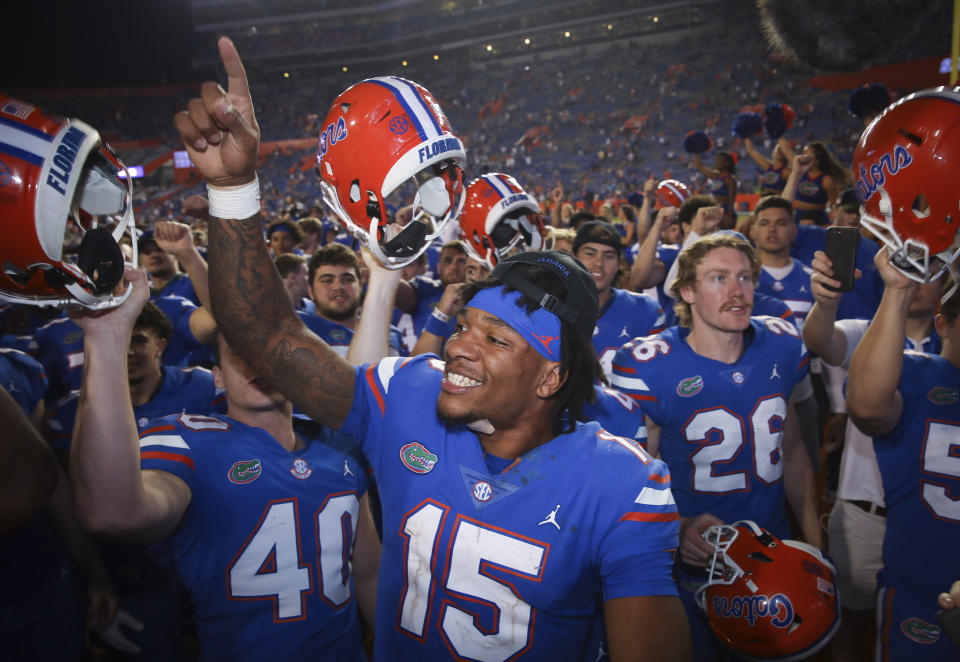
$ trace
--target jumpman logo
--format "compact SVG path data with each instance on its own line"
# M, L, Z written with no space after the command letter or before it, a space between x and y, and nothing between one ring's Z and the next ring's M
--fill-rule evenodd
M781 375L778 372L777 365L779 364L775 363L774 363L773 367L772 372L769 379L771 379L771 380L775 378L780 379L782 379Z
M344 462L344 469L343 476L354 476L354 474L351 470L348 463L347 459L345 457Z
M554 510L552 510L543 521L539 522L538 525L539 526L547 524L551 524L555 526L559 532L560 527L556 520L556 515L560 507L559 503Z
M551 352L550 345L553 341L558 339L559 337L542 336L536 333L531 331L530 333L538 340L540 341L548 352Z
M630 335L627 330L627 326L625 325L622 329L620 333L620 337L630 337Z

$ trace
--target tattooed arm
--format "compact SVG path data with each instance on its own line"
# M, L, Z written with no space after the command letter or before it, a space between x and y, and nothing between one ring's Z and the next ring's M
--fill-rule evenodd
M266 379L313 419L329 427L339 428L345 420L353 398L355 377L354 368L305 327L295 313L267 250L260 214L241 220L210 220L208 259L213 314L229 345L261 376ZM259 131L243 65L232 42L224 36L217 43L229 81L227 91L214 82L203 83L200 99L191 99L186 110L177 114L175 121L191 159L212 189L241 188L254 181L259 147Z

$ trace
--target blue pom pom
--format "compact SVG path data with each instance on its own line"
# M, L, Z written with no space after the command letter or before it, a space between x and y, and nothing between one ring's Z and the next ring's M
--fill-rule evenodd
M642 193L636 191L631 193L627 197L627 203L639 209L642 205L644 197Z
M732 128L732 133L741 138L748 138L759 133L763 130L763 119L758 113L741 113L736 119Z
M709 150L712 146L712 141L703 131L690 131L685 137L683 143L683 147L686 152L694 154L701 154Z

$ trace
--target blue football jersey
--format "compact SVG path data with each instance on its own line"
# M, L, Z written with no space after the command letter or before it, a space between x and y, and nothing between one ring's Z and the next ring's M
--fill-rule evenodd
M68 317L60 317L39 328L35 334L39 349L39 357L49 381L48 402L64 397L72 390L79 389L82 381L83 351L83 331Z
M417 276L408 282L414 288L417 298L416 310L412 314L403 312L398 309L394 309L392 322L398 329L407 351L404 355L409 355L434 308L443 295L445 288L440 281L422 276Z
M777 279L765 269L761 270L760 278L755 291L764 295L776 298L784 302L792 313L799 329L801 329L804 321L815 301L812 294L810 281L813 270L802 264L799 260L793 259L793 269L782 279Z
M171 538L177 569L192 599L202 660L364 660L349 562L357 528L360 499L367 489L367 477L355 445L342 435L327 430L298 451L289 452L263 429L250 427L225 416L181 414L150 421L141 434L141 467L145 470L161 470L180 477L191 489L191 500L178 528Z
M160 289L151 288L151 300L156 301L157 298L174 295L185 298L197 305L201 305L190 278L185 273L178 273Z
M931 596L931 612L936 608L936 595L945 590L957 579L957 550L960 546L960 438L960 371L941 356L904 351L903 368L899 387L904 405L900 420L890 434L874 438L874 447L883 482L887 511L887 526L884 542L884 568L879 575L887 586L903 586L926 592Z
M23 352L8 348L0 348L0 384L13 398L28 416L33 413L37 406L43 399L48 386L48 381L41 364Z
M677 595L670 570L678 539L679 523L665 466L631 440L614 436L595 423L582 424L523 455L498 473L491 473L476 433L462 425L446 424L436 413L444 363L429 354L408 359L390 358L358 370L353 405L342 431L359 440L373 470L382 499L384 540L379 576L375 656L379 660L508 660L528 652L531 659L569 660L582 658L590 645L590 628L602 608L597 599L650 595Z
M201 368L181 368L173 366L162 366L163 380L159 389L149 401L133 408L138 428L142 429L152 419L175 413L188 412L207 414L220 414L226 412L226 401L223 390L217 389L211 371ZM77 389L53 403L50 408L50 444L58 450L69 451L81 391Z
M603 428L612 434L634 440L642 446L646 448L647 438L644 413L640 403L616 389L596 384L595 389L597 397L595 403L584 405L584 421L596 421Z
M349 346L354 334L353 330L341 324L316 315L309 314L303 311L297 311L298 316L311 331L322 339L335 351L341 356L346 358ZM401 338L400 330L391 325L389 333L389 344L392 355L406 356L408 354Z
M807 354L795 326L779 317L753 317L744 336L745 348L738 362L727 364L696 354L685 341L690 329L675 326L656 336L638 339L624 346L615 356L613 385L640 401L651 420L661 427L659 452L673 475L673 491L681 517L692 517L709 511L727 523L748 518L781 537L790 537L786 517L781 444L788 399L795 384L807 373Z
M197 306L191 301L181 296L168 295L153 298L152 300L169 319L173 327L173 332L167 343L162 356L163 365L176 366L186 366L189 362L190 352L203 347L193 334L190 328L190 319Z
M664 315L658 303L646 295L612 287L610 299L598 318L593 334L592 341L605 374L609 379L614 354L620 346L632 339L658 333L664 329Z

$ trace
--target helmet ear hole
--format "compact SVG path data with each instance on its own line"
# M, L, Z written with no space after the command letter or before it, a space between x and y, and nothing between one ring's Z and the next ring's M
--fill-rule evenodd
M355 179L351 184L349 191L349 199L351 203L356 203L360 201L361 197L360 189L359 185L359 181Z
M917 218L927 218L930 214L930 207L926 196L922 193L915 196L912 206L912 211Z
M3 270L6 276L10 278L14 282L21 287L25 287L31 278L31 273L11 262L8 261L3 264Z

